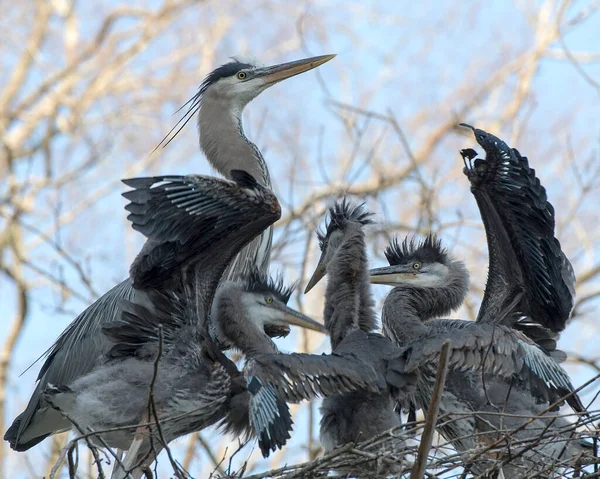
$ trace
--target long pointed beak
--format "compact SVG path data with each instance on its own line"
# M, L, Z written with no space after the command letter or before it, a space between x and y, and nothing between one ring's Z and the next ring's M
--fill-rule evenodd
M325 63L335 57L335 53L328 55L323 55L285 63L272 66L266 67L256 72L258 77L262 79L265 83L270 85L313 69Z
M322 253L316 268L307 284L307 285L304 291L304 294L308 293L326 274L326 265L324 261L324 251Z
M283 321L288 324L298 326L303 328L325 333L329 332L322 324L317 322L297 311L285 305L282 309L284 313Z
M372 269L369 271L370 283L377 284L396 285L397 283L406 282L407 279L412 278L416 278L418 274L413 271L408 271L404 268L399 268L395 266L387 266L389 267L384 267Z

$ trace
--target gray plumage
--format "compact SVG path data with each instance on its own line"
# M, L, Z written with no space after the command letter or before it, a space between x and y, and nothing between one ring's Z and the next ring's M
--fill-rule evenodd
M141 432L146 438L130 463L142 465L132 473L138 478L144 467L148 467L163 447L174 439L215 424L239 437L250 436L253 432L249 410L253 395L249 392L245 376L220 350L213 341L204 337L197 327L193 304L186 304L185 298L171 293L166 295L156 291L151 294L152 308L147 308L128 302L122 302L123 313L120 320L104 325L103 332L114 344L101 365L69 386L51 387L46 391L45 400L66 415L85 432L120 428L116 431L99 434L102 442L91 436L98 446L107 445L125 450L129 449L135 434L140 432L139 424L153 422L155 415L149 413L149 391L153 392L154 405L162 433L154 426ZM238 301L259 305L266 295L275 296L275 291L260 293L249 290L248 283L227 282L217 293L211 319L217 327L220 340L229 342L248 354L265 348L255 342L258 337L269 346L270 339L263 329L266 324L280 325L274 316L273 323L255 321L248 308L241 311L244 316L223 306L221 297L235 294ZM280 448L288 440L292 422L287 405L266 389L261 400L270 400L280 419L269 431L270 441ZM163 351L157 361L159 343ZM238 335L240 326L247 336ZM238 341L247 337L247 343ZM231 317L232 311L239 315ZM251 344L252 352L246 347Z
M118 431L99 434L107 445L127 450L136 432L145 437L130 464L142 464L133 474L138 478L143 467L149 465L160 450L173 439L221 421L227 429L249 431L248 404L251 399L243 376L210 339L209 332L213 328L219 340L230 341L244 351L248 349L244 341L262 341L269 347L272 342L265 332L265 325L279 326L285 323L285 314L294 314L279 297L290 296L255 272L241 284L228 282L216 293L220 278L231 259L250 241L280 217L280 207L274 195L245 172L233 171L235 182L200 176L144 178L124 181L135 189L124 194L131 202L128 206L133 227L147 237L148 241L133 263L130 274L134 285L144 288L146 295L143 304L121 300L120 319L103 325L102 332L112 344L102 363L89 373L68 384L52 386L45 391L44 401L64 414L85 432L120 427ZM159 418L162 434L153 426L137 426L153 420L155 416ZM292 426L287 406L283 403L279 413L287 415L287 427ZM275 431L279 441L285 443L287 429ZM149 412L151 390L155 412ZM230 307L230 298L234 298L238 308ZM244 328L247 335L239 335L240 328ZM216 328L209 327L209 319L215 323Z
M451 340L448 378L440 407L440 415L455 413L453 420L439 423L438 432L460 452L487 445L493 442L489 433L489 424L501 431L506 431L509 424L520 425L526 419L507 421L500 413L510 410L522 417L534 416L573 390L569 377L556 361L538 345L520 331L502 324L440 319L433 318L432 312L442 311L449 306L447 299L453 295L447 291L458 287L453 280L465 274L462 265L458 270L439 277L436 287L412 286L410 279L395 279L396 286L385 300L382 312L383 332L407 351L407 369L418 368L421 374L414 400L418 408L427 410L433 389L436 363L440 348L447 339ZM555 422L549 426L550 431L558 431L565 426L565 419L555 419L556 412L549 412L546 420L538 420L516 435L517 441L535 437L551 419ZM565 445L560 435L555 442L543 447L535 448L523 458L523 462L505 467L504 474L517 474L530 459L542 451L547 465L548 456L559 452L557 444ZM563 458L584 451L576 440L563 451ZM482 422L474 421L472 414L475 410L496 413ZM576 411L585 411L577 395L567 400ZM457 263L445 251L446 265ZM419 268L426 275L429 263L421 262ZM473 470L482 472L489 464L482 463ZM447 284L448 289L441 288L440 283ZM417 257L419 245L415 244Z
M368 274L368 262L363 227L371 223L370 214L361 206L352 205L344 199L330 208L328 224L324 233L319 233L320 246L322 251L320 260L308 287L312 287L325 273L329 277L325 294L324 323L330 334L333 354L357 358L386 378L381 391L362 391L326 398L321 407L322 414L320 436L323 447L328 450L349 442L365 441L401 423L393 408L398 397L411 391L411 387L417 379L414 375L405 374L405 360L391 341L373 332L376 326L374 303L370 290Z
M218 68L207 76L196 95L188 102L189 107L184 117L165 139L170 142L181 128L197 113L201 148L211 165L223 175L229 178L231 169L245 170L264 186L270 188L271 184L268 168L258 148L244 136L241 119L244 106L264 90L282 80L314 68L331 59L333 54L269 67L261 67L248 63L233 61ZM13 422L4 437L16 451L24 451L34 446L51 434L69 428L69 423L53 410L45 407L40 401L40 395L49 384L68 384L91 371L111 345L100 332L102 325L117 318L119 301L123 299L139 303L144 302L144 291L134 288L129 278L107 292L76 317L45 354L46 358L38 375L36 386L26 408ZM235 280L248 274L255 266L265 273L268 269L272 239L272 229L268 228L245 248L230 264L225 274L226 279ZM246 75L242 80L240 74Z
M390 245L386 253L391 266L371 271L371 281L396 286L385 300L382 317L384 332L398 344L408 346L409 367L419 365L422 373L415 398L418 407L426 409L431 396L434 377L434 360L444 340L451 339L450 369L446 389L442 398L441 413L495 412L481 421L466 417L442 424L437 430L461 452L490 443L505 431L525 421L496 414L509 411L522 417L532 417L573 390L569 377L558 363L565 355L556 349L556 334L563 329L571 307L574 278L569 264L554 236L553 208L547 201L544 190L525 160L498 139L475 129L477 139L487 151L486 160L476 160L474 167L467 166L465 172L470 180L484 220L490 253L490 269L483 300L476 322L434 319L459 307L468 289L466 269L443 249L438 241L429 236L422 244L405 243L399 252L398 243ZM556 440L537 446L503 469L506 477L522 477L523 471L545 467L552 461L582 454L587 446L576 440L565 445L569 437L559 433L568 424L554 410L515 435L516 441L534 438L545 427L556 435ZM586 411L576 394L566 400L577 413ZM473 150L463 151L463 156L470 161L474 157ZM555 305L552 311L544 306L547 301ZM485 467L480 465L475 468L481 473Z

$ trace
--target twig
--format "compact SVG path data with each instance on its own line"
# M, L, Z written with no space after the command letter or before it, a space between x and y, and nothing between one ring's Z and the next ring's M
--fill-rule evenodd
M410 476L411 479L421 479L424 477L428 454L431 447L439 410L439 407L444 389L448 365L449 355L450 340L446 340L443 344L440 351L440 357L431 402L429 408L425 425L418 449L418 454Z
M57 462L50 472L49 479L54 479L60 468L65 458L68 454L70 450L74 449L80 437L72 439L63 450ZM93 456L95 461L99 479L105 479L105 477L101 463L102 462L98 453L97 449L91 441L89 435L85 435L84 439ZM83 435L83 428L80 427L79 424L59 409L57 409L67 420L71 422L76 429ZM98 433L92 433L93 435Z
M158 326L158 350L157 357L154 363L153 377L150 386L150 395L148 409L155 421L158 435L161 442L164 447L176 477L186 477L187 475L179 466L173 457L167 442L165 438L159 421L154 398L154 388L158 372L158 364L163 352L163 327L161 323Z
M225 473L221 465L224 459L223 457L220 461L212 450L210 446L198 431L197 435L197 439L213 463L215 467L215 469L219 474L224 475Z
M600 374L598 374L578 388L551 404L537 416L532 417L526 421L519 427L511 431L488 446L470 458L466 462L470 463L482 455L488 452L506 440L509 435L513 435L526 427L542 415L554 409L564 403L565 400L577 394L578 392L597 380L600 376Z

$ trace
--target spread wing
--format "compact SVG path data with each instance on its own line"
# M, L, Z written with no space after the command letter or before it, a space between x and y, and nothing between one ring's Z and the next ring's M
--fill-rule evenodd
M503 322L519 329L538 342L550 339L564 329L573 305L575 278L571 264L562 251L559 241L554 237L555 223L554 208L547 199L546 192L525 157L498 138L482 130L474 129L476 139L486 152L486 159L472 160L476 153L470 149L461 152L465 161L464 172L471 184L471 190L476 199L484 224L488 241L489 259L489 274L482 305L477 320L482 323ZM522 299L515 305L513 314L505 315L498 314L515 288L523 291Z
M293 403L316 398L342 394L358 390L376 393L383 392L387 387L384 372L375 370L372 366L358 359L348 355L317 355L294 353L290 354L261 354L254 357L249 361L246 373L249 379L256 377L263 383L270 383L276 388L280 396Z
M193 299L198 317L202 320L208 316L213 297L224 270L240 250L279 218L281 213L279 204L272 192L258 183L248 173L238 170L232 170L232 181L199 175L154 177L124 180L125 184L135 189L123 194L131 202L126 206L133 228L145 235L149 239L131 266L130 275L135 288L175 289L179 286L191 289L186 294Z
M350 357L330 355L295 354L261 354L253 357L248 363L245 370L248 384L248 391L251 395L250 406L250 422L258 439L263 456L267 456L269 451L281 446L288 438L292 423L286 403L334 395L338 395L358 390L380 393L386 388L385 378L369 365Z
M268 437L267 431L284 431L287 417L278 410L283 402L298 402L319 397L337 396L345 393L358 392L377 394L392 393L400 398L414 392L419 376L419 372L407 372L406 360L402 350L393 345L390 340L379 335L356 330L341 343L339 348L341 352L328 355L295 354L261 354L254 357L248 362L245 372L249 384L248 389L253 397L250 410L257 437Z
M443 343L450 338L450 350L449 367L456 370L477 372L496 375L508 379L514 378L527 384L531 389L532 395L546 402L553 403L568 394L574 389L567 374L553 358L549 356L537 345L533 343L522 333L500 325L457 320L431 320L426 334L408 344L405 349L408 370L436 361ZM576 410L583 411L583 406L576 395L566 401Z

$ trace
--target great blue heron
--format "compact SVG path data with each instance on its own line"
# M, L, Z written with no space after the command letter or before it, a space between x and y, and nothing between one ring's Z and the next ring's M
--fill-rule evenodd
M439 432L461 452L492 443L508 431L519 426L528 418L542 414L547 407L573 391L569 377L557 362L566 356L556 349L556 334L563 329L571 308L574 277L572 270L554 235L554 210L547 201L545 192L526 160L500 140L480 130L475 130L477 140L486 150L486 160L476 160L474 168L467 164L466 170L483 217L488 240L490 261L489 274L483 301L476 322L435 319L460 306L468 288L468 277L463 264L451 257L438 240L430 236L419 244L407 241L392 243L385 252L391 266L371 270L371 282L396 286L385 300L382 316L384 333L400 345L411 345L415 354L409 364L435 354L444 340L450 338L452 350L448 380L440 408L442 413L458 413L456 419L439 425ZM527 445L515 446L523 455L503 468L508 477L522 477L529 471L547 467L552 462L582 454L588 445L578 440L569 441L568 422L549 411L513 436L516 441L528 441L546 433L552 437L529 449ZM415 399L419 408L427 409L431 397L433 370L423 370ZM585 410L577 395L573 394L566 402L579 414ZM463 154L472 159L474 150L465 150ZM481 410L479 417L469 414Z
M326 55L268 67L263 67L235 60L218 68L208 75L192 100L183 121L187 122L197 112L201 147L210 163L224 176L229 177L230 170L237 168L247 171L256 178L258 182L270 188L271 184L267 166L258 148L246 138L243 131L241 117L245 105L267 88L285 79L307 71L329 61L335 55ZM24 451L34 446L53 433L67 429L71 426L61 415L41 402L41 394L49 384L68 384L91 371L112 344L100 333L101 325L116 319L119 313L117 303L122 299L139 302L144 293L134 287L129 277L106 293L76 317L46 353L46 359L38 375L36 387L25 410L13 422L4 437L16 451ZM234 280L247 274L256 265L264 272L268 267L272 233L269 227L239 254L229 267L226 277Z
M387 382L387 388L378 393L358 391L324 399L321 409L322 415L320 432L321 442L325 450L331 450L340 445L350 442L365 441L401 423L394 409L397 400L410 392L417 379L416 375L403 372L404 361L397 347L385 337L375 333L376 323L373 300L370 290L365 240L363 227L371 222L370 215L362 205L356 206L344 200L335 203L329 210L329 218L325 233L319 233L321 256L315 271L307 286L307 292L326 274L329 278L325 295L324 319L325 327L329 330L333 354L338 355L356 356L382 373ZM389 366L398 362L403 366L392 370Z

